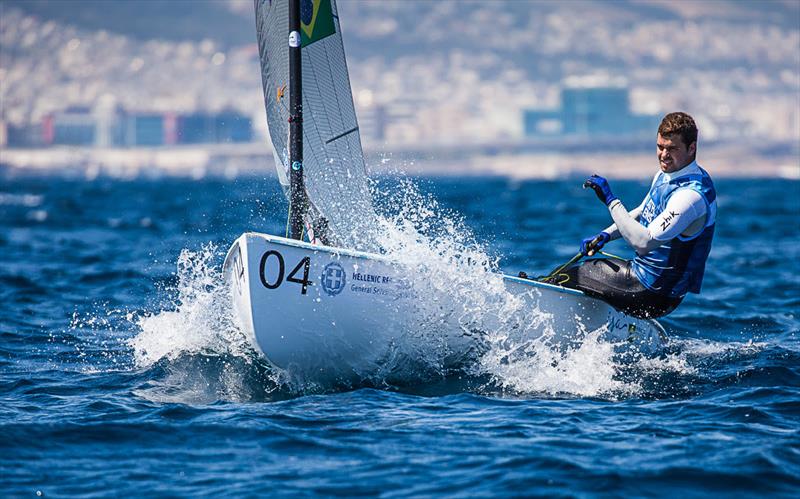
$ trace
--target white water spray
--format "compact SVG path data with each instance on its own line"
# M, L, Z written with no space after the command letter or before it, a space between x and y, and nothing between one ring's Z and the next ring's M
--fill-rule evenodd
M217 249L210 244L196 252L185 249L181 251L177 263L177 285L175 289L174 307L154 313L147 313L138 318L136 324L142 331L128 342L133 349L137 366L148 367L162 359L175 359L182 354L200 354L204 353L225 354L246 358L251 350L243 333L235 326L229 304L229 291L225 285L221 270L213 261Z
M402 182L391 200L394 209L380 221L383 231L382 246L392 260L400 262L414 277L414 288L421 291L417 296L417 316L413 322L418 346L424 346L426 361L442 365L449 353L445 339L459 333L475 343L477 355L467 369L471 375L489 376L494 384L511 392L525 394L571 394L580 396L631 393L639 389L635 384L618 380L618 366L613 345L602 338L603 330L583 332L581 322L576 319L577 336L585 339L579 344L565 347L553 341L552 315L536 308L526 308L525 300L507 290L499 271L496 257L492 257L475 239L462 221L444 212L433 197L422 195L411 182Z

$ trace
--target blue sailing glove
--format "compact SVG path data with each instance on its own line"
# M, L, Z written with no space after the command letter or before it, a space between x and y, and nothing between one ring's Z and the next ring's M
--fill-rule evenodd
M610 235L603 231L596 235L589 238L583 239L580 249L581 253L585 256L591 256L603 248L606 243L610 241Z
M613 194L607 181L605 178L597 175L592 175L583 183L583 188L592 188L599 199L608 206L613 201L617 199Z

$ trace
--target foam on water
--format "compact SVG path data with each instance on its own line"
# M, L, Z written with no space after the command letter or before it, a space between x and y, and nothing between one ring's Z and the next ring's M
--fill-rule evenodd
M282 389L296 393L314 390L312 386L292 386L285 372L270 367L261 359L237 324L230 302L230 291L225 282L219 262L223 254L215 245L209 243L196 251L183 249L177 260L176 285L162 291L170 296L169 303L161 306L159 310L127 315L128 319L136 334L128 340L136 367L147 370L161 364L165 371L145 387L135 391L138 396L156 402L209 403L218 400L241 402L264 399Z
M12 193L0 192L0 206L6 205L9 206L14 206L35 207L41 205L44 199L44 196L35 194L27 193L20 194Z
M552 395L565 394L581 396L607 396L615 398L636 393L640 387L636 381L623 381L618 378L619 365L615 359L614 345L600 338L604 331L596 330L585 335L583 341L577 346L562 350L549 343L547 334L527 343L515 345L513 351L509 351L507 344L498 344L481 359L481 368L492 374L495 381L504 389L523 394L543 394Z
M133 349L137 366L148 367L162 359L174 359L181 355L206 353L225 354L246 358L251 350L244 335L235 325L229 304L229 292L225 285L221 269L216 263L217 248L209 243L197 252L184 249L177 259L177 284L174 290L176 295L171 306L157 312L143 314L135 319L135 324L141 331L128 342Z

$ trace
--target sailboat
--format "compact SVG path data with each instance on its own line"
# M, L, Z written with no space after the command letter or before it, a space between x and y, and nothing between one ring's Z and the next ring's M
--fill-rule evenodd
M431 294L424 265L411 266L380 253L378 220L371 199L335 0L254 0L267 122L279 180L290 203L286 237L254 232L243 233L230 247L223 266L237 320L253 345L271 364L311 379L352 379L372 376L403 349L403 342L420 342L419 331L434 321L435 341L420 343L441 350L444 367L462 364L481 352L481 336L503 328L510 341L522 342L546 335L563 346L580 341L588 332L601 330L607 340L648 355L661 349L665 340L664 329L655 321L632 318L600 300L560 286L514 276L495 274L479 277L493 283L494 295L483 304L488 309L476 319L475 306L457 292Z

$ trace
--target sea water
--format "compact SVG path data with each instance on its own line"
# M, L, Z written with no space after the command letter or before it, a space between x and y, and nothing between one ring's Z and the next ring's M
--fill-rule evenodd
M419 348L421 361L395 365L390 373L347 387L292 383L253 350L231 316L220 267L227 246L245 230L284 234L286 204L274 178L248 178L233 180L78 180L4 175L0 189L0 497L101 497L178 496L195 497L414 496L614 496L797 495L800 481L800 182L780 180L717 180L719 219L701 295L691 295L663 323L671 339L661 356L624 361L597 334L569 352L531 344L521 353L502 340L503 331L489 331L489 349L458 373L443 368L434 348ZM451 278L432 284L437 292L460 293L474 304L471 320L504 313L504 301L484 298L498 292L486 271L542 275L575 255L580 241L609 224L608 212L576 180L520 181L492 178L379 180L375 190L386 216L387 252ZM628 207L636 206L646 191L646 182L613 181L614 190ZM436 342L436 319L431 315L423 340ZM623 243L614 242L607 251L630 257Z

